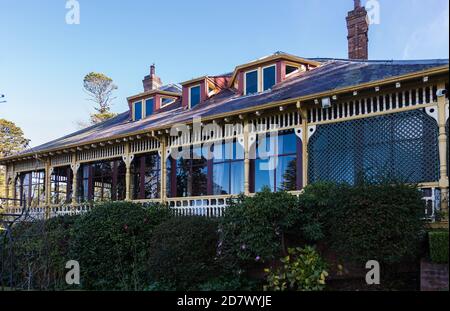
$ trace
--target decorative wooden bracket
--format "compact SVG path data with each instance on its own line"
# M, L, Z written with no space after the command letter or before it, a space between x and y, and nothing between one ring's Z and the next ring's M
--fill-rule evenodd
M127 155L123 155L122 158L127 168L131 166L132 161L133 161L135 156L133 155L135 154L131 154Z

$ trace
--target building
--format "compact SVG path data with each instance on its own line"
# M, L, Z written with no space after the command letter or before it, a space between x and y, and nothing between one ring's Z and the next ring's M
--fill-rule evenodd
M437 210L448 208L448 75L449 71L448 60L386 61L368 60L368 27L365 9L355 0L355 8L347 16L349 51L349 59L307 59L280 52L236 67L232 73L215 76L204 76L178 84L163 85L153 65L143 81L144 92L128 97L129 110L107 121L15 155L0 159L0 164L6 167L6 192L9 199L5 205L11 211L27 206L31 214L41 217L78 213L88 210L92 202L129 200L143 203L164 202L181 214L220 216L230 197L240 194L250 195L267 186L274 191L283 190L298 194L306 184L325 180L354 183L360 174L373 178L388 176L420 185L428 204L426 215L432 218ZM274 146L269 137L276 137Z

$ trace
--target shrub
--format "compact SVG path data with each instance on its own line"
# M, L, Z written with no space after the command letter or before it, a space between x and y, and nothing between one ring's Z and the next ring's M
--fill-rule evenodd
M216 247L218 239L217 226L217 221L201 217L177 217L162 223L155 228L154 233L151 238L148 261L149 263L151 279L159 284L171 284L175 290L190 290L197 289L198 285L213 277L218 273L215 259L216 253Z
M65 264L70 259L68 255L69 250L70 230L78 216L67 216L54 218L47 221L22 222L15 225L12 231L12 242L6 242L4 257L10 259L9 255L12 254L13 267L9 266L10 260L5 260L4 271L13 272L13 278L11 280L8 273L4 273L4 282L10 286L21 289L57 290L66 289L67 285L65 281Z
M353 187L344 186L340 187L336 200L337 204L332 206L330 213L327 217L329 231L327 239L331 242L331 247L348 260L360 263L364 263L370 260L376 260L381 263L390 264L400 263L406 259L413 260L418 254L424 231L423 220L424 203L421 199L421 194L417 187L403 184L391 184L386 182L381 184L363 184Z
M288 255L280 260L282 263L282 267L274 270L269 269L265 269L268 284L264 286L264 290L279 291L291 290L300 291L319 291L324 289L325 285L325 281L328 274L326 271L326 265L318 253L311 247L307 246L304 248L290 248L288 251Z
M236 202L230 205L225 212L220 224L221 238L218 249L221 261L228 270L245 268L258 262L263 262L272 260L279 257L282 253L284 249L285 239L285 235L293 229L299 218L299 211L296 197L284 192L271 193L269 189L265 189L261 192L252 197L242 197Z
M449 231L433 231L429 232L429 236L430 256L432 261L436 263L448 263L449 255Z
M84 289L105 290L143 290L148 284L149 277L147 263L149 244L155 226L171 217L171 212L165 206L153 205L145 208L137 204L122 202L120 203L105 203L98 206L89 213L82 216L76 223L74 227L74 236L71 245L72 259L79 261L81 270L81 281Z

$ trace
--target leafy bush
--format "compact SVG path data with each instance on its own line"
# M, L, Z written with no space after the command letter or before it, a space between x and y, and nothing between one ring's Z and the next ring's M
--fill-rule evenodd
M78 260L80 264L82 289L107 290L140 290L146 288L149 279L147 261L149 254L149 246L153 231L156 225L170 218L172 214L165 206L153 205L145 208L137 204L123 202L119 203L105 203L98 206L90 212L80 217L74 227L74 235L71 245L72 260Z
M421 199L421 194L417 187L393 182L383 182L378 184L362 183L355 186L350 186L346 184L323 184L307 187L300 200L302 218L314 219L308 223L316 224L317 230L310 236L323 241L327 243L345 259L359 263L374 260L388 264L399 263L406 259L413 259L417 256L423 234L423 219L424 203Z
M68 255L69 250L70 230L78 216L66 216L51 219L47 221L22 222L15 225L12 232L12 244L6 239L7 243L3 249L5 253L3 258L11 258L7 255L12 254L12 268L9 260L5 260L4 272L13 272L13 276L11 281L9 273L4 273L4 283L10 286L21 289L57 290L66 289L67 285L65 281L65 264L70 259Z
M215 277L218 272L215 258L216 254L216 247L218 239L217 226L217 221L201 217L177 217L162 223L156 227L150 241L149 254L148 258L151 280L160 284L171 284L175 290L191 290L196 289L198 285L211 278Z
M288 255L280 260L283 264L282 267L274 270L266 269L268 285L264 285L264 290L279 291L291 290L300 291L319 291L324 289L326 277L328 276L325 263L313 247L306 246L305 248L290 248L288 251Z
M251 197L242 197L236 202L230 205L225 212L220 224L221 239L219 245L218 252L222 262L227 269L239 269L260 262L269 261L279 257L282 253L285 247L285 238L286 234L294 229L300 215L296 197L285 192L272 193L267 188Z
M449 257L449 231L433 231L429 232L429 236L430 256L432 261L436 263L448 263Z

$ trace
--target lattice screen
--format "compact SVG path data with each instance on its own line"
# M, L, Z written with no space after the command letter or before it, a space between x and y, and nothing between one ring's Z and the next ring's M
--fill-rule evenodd
M358 176L363 173L367 178L379 178L386 177L395 178L405 182L415 183L439 181L438 125L436 121L420 110L406 112L317 126L316 132L311 138L308 145L309 153L309 182L325 181L347 182L353 184Z

